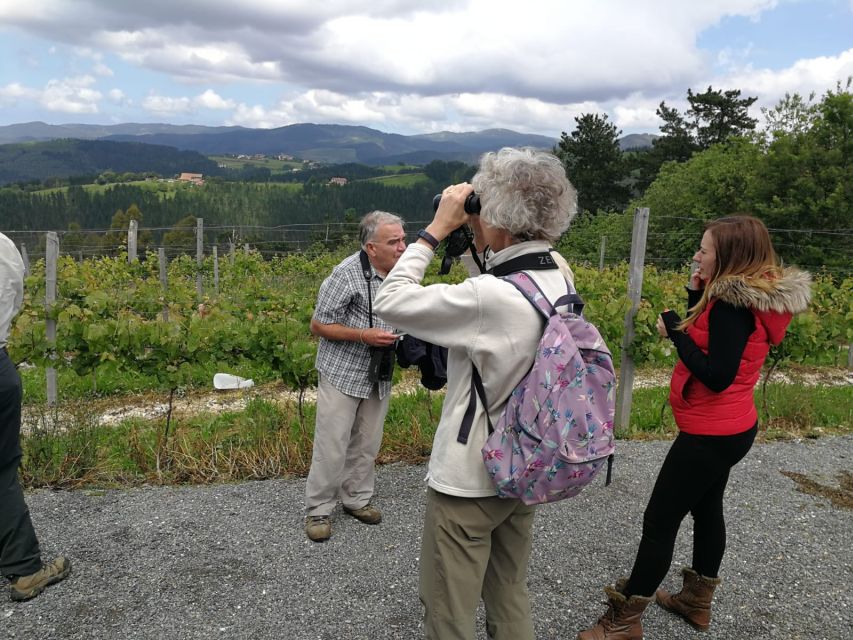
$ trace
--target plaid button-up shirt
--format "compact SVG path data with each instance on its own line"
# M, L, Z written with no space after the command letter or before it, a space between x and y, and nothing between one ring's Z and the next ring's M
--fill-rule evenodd
M321 324L340 324L359 329L369 327L368 284L361 266L358 252L340 262L321 285L313 318ZM369 396L375 383L368 382L368 370L370 358L369 347L358 342L329 340L320 337L315 364L317 370L341 392L354 397L365 398ZM374 297L383 280L371 265L372 279L370 283L370 292ZM392 327L373 314L373 326L392 332ZM379 394L382 399L390 392L391 382L379 382Z

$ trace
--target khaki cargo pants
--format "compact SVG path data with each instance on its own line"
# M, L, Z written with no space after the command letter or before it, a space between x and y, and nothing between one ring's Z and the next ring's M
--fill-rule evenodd
M424 617L425 637L429 640L472 640L476 637L475 626L476 611L481 597L485 603L487 630L492 640L534 640L527 584L527 569L532 541L532 527L535 508L518 501L495 497L477 498L461 498L439 493L430 488L428 493L420 562L420 598L425 608Z

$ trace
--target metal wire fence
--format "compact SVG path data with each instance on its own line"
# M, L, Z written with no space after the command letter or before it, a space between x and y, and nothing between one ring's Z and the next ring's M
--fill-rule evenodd
M195 255L200 242L205 255L213 254L214 246L221 257L239 249L249 249L269 259L298 251L312 257L349 243L355 244L358 233L358 221L273 226L223 225L202 227L200 241L197 228L141 227L136 232L137 251L141 259L161 249L171 258L184 254ZM777 251L784 261L787 254L798 254L797 265L808 270L840 274L849 273L849 269L839 265L853 263L853 228L831 230L770 227L770 233ZM604 266L627 262L630 258L631 228L609 230L605 236L599 230L575 226L568 231L560 245L573 250L564 252L568 260ZM681 216L658 216L655 221L658 226L649 230L645 265L670 266L689 262L691 253L674 257L669 249L674 242L685 247L697 246L705 220ZM59 241L60 255L67 255L79 261L98 256L116 256L128 251L128 230L88 229L72 231L55 231ZM18 245L27 260L44 259L48 230L20 231L3 231ZM417 229L428 224L428 220L406 222L408 240L414 241ZM802 248L819 238L819 249L803 257Z

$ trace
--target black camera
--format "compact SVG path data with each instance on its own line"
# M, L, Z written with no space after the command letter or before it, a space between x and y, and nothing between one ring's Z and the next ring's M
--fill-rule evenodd
M464 211L470 215L479 215L481 210L480 199L478 194L472 192L472 193L467 196L464 205ZM434 211L437 211L443 194L435 194L433 201L433 207Z
M396 356L395 345L384 347L370 347L370 358L368 372L368 380L371 382L382 382L391 381L393 373Z

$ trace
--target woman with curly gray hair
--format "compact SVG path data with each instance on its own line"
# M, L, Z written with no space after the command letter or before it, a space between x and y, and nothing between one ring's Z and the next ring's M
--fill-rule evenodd
M433 220L407 248L381 286L374 303L375 313L400 330L448 349L448 385L429 464L426 512L422 542L419 593L425 608L424 626L427 639L474 639L476 612L481 596L485 604L487 633L493 640L532 640L534 634L526 583L535 508L513 499L498 498L480 453L488 434L488 418L495 423L513 389L531 366L544 327L539 313L511 283L495 276L525 270L551 301L565 294L572 275L564 260L550 248L576 213L576 194L559 160L550 153L528 149L506 148L483 156L472 186L465 183L446 187ZM486 273L475 272L460 284L420 284L439 242L462 224L470 224ZM466 213L463 204L476 187L482 208L479 216ZM488 406L482 407L471 387L479 372Z

